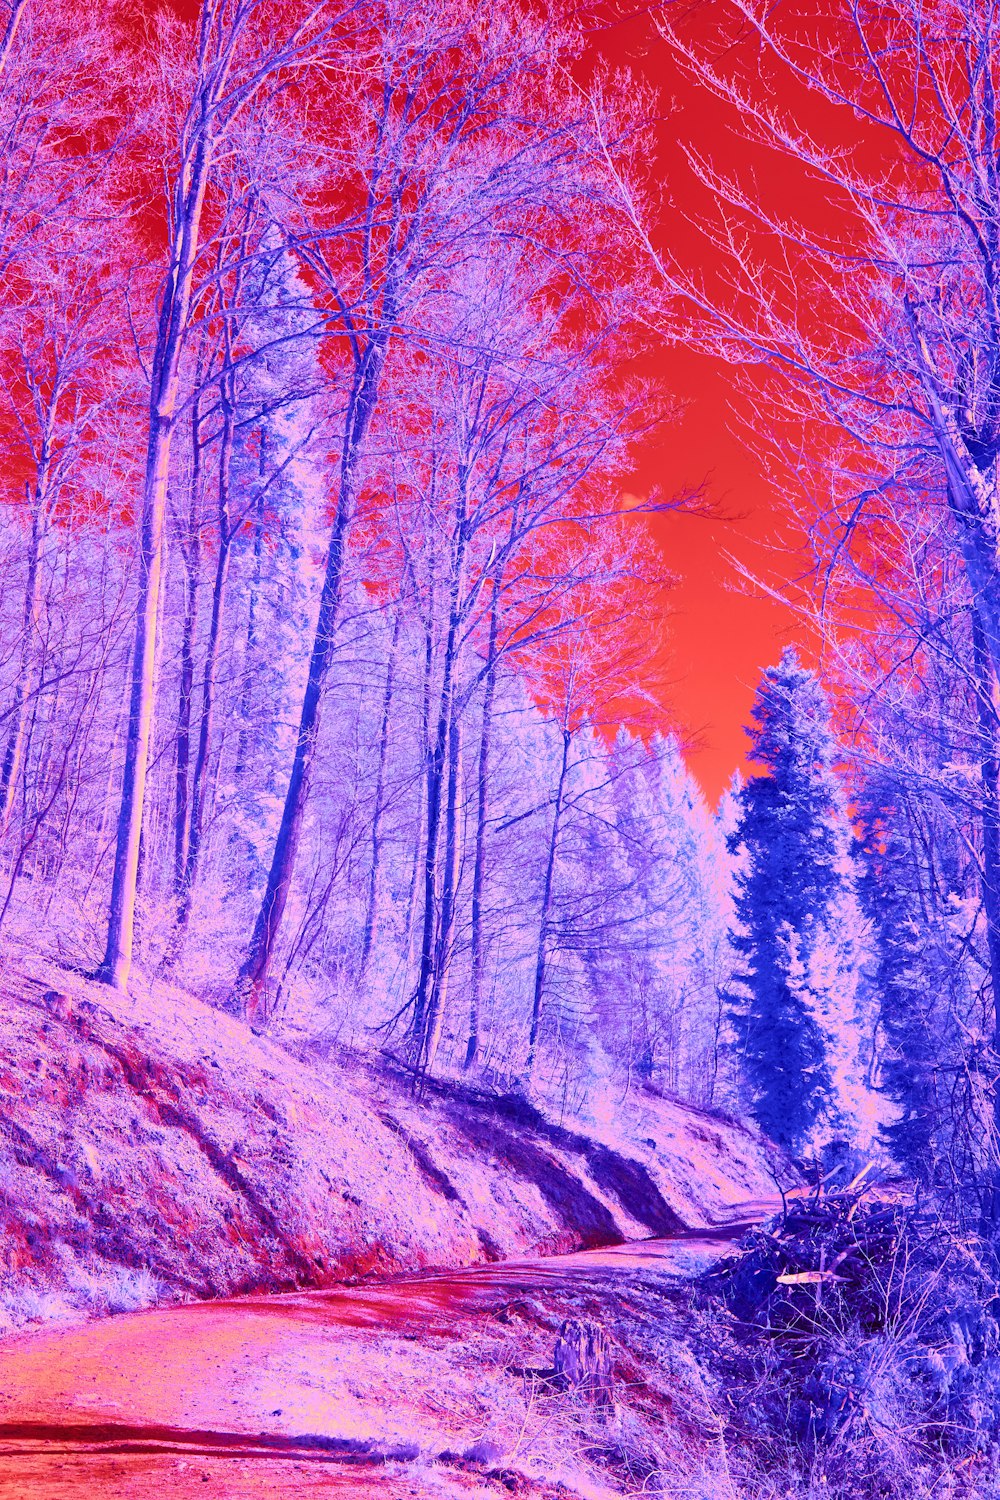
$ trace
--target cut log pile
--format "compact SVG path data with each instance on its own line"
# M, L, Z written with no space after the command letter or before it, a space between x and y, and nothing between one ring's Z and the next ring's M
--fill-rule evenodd
M797 1201L742 1240L737 1255L716 1266L700 1283L707 1297L702 1353L716 1372L734 1436L765 1445L779 1435L818 1452L844 1437L878 1450L879 1434L904 1431L917 1452L931 1445L956 1455L972 1453L988 1412L989 1424L1000 1423L1000 1331L996 1279L980 1239L897 1194L852 1188ZM733 1316L719 1319L719 1299Z
M787 1328L800 1315L811 1321L818 1306L832 1298L850 1298L853 1314L865 1324L882 1323L886 1313L882 1284L883 1276L889 1274L902 1244L936 1236L935 1219L917 1213L913 1206L866 1195L861 1189L817 1196L795 1203L742 1241L742 1255L719 1266L707 1279L722 1293L735 1315L743 1321L759 1321Z

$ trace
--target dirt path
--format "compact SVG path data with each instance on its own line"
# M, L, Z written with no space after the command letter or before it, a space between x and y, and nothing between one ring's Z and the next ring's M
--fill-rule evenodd
M641 1271L684 1276L714 1260L745 1227L773 1209L769 1203L740 1204L737 1221L720 1228L547 1259L421 1274L352 1288L197 1304L111 1318L80 1327L23 1336L0 1342L0 1496L7 1500L60 1500L69 1497L306 1496L337 1493L407 1500L412 1496L503 1495L530 1470L553 1481L565 1466L557 1432L534 1431L534 1378L551 1359L551 1333L535 1314L553 1296L600 1297L601 1288ZM558 1493L541 1477L522 1494Z

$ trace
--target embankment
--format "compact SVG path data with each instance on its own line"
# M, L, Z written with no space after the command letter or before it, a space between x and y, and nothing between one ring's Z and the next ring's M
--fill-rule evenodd
M0 972L0 1196L5 1270L0 1298L0 1328L52 1318L89 1316L166 1302L327 1284L370 1273L446 1266L611 1244L723 1221L738 1203L773 1197L774 1187L762 1143L744 1129L650 1093L632 1096L612 1125L589 1133L551 1121L526 1101L436 1082L416 1099L404 1074L351 1059L298 1055L187 995L167 990L119 996L42 962L8 962Z

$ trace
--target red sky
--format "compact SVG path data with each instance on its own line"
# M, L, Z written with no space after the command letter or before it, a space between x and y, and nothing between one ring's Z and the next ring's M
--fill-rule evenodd
M797 559L772 553L784 527L782 502L738 437L731 431L733 371L703 356L682 350L664 350L655 370L665 387L688 404L681 421L646 452L636 477L637 494L657 485L668 495L705 482L706 496L728 520L674 514L658 518L654 525L669 566L682 576L663 626L677 728L695 738L687 760L709 797L715 800L744 759L744 731L759 674L799 634L791 610L752 593L726 558L727 552L751 565L766 558L770 571L794 575ZM706 252L705 242L684 215L696 207L699 189L683 156L681 142L688 139L730 164L742 156L732 125L717 101L685 79L647 17L617 23L600 37L600 50L616 64L624 64L659 90L665 115L653 143L657 176L664 184L664 211L657 229L662 243L695 265ZM780 199L788 190L779 161L756 158L753 165L760 181ZM701 0L693 21L703 35L711 35L720 10L714 0Z
M681 578L670 597L671 611L664 624L672 707L681 732L692 739L686 758L708 796L715 800L744 761L746 738L744 731L761 668L777 660L784 645L797 639L796 622L788 609L752 590L729 559L734 556L752 567L756 559L776 560L764 551L775 535L780 504L738 440L725 429L729 419L727 376L695 356L664 358L663 375L674 389L682 389L691 404L663 452L651 453L640 474L643 481L660 484L667 495L704 480L707 498L717 503L726 519L677 514L656 518L655 531L669 565Z

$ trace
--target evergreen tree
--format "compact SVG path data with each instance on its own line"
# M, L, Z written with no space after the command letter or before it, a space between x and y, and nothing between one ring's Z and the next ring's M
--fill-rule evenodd
M860 983L859 931L861 919L854 887L852 837L844 792L835 769L837 746L831 727L829 705L817 679L788 648L778 666L765 671L753 709L752 756L766 771L749 779L739 794L740 818L728 845L741 860L737 876L735 948L740 962L730 995L731 1017L752 1114L772 1139L799 1152L824 1136L861 1134L865 1110L855 1044Z
M869 809L870 822L865 846L866 864L865 895L875 917L878 955L876 982L880 1000L881 1022L888 1043L880 1078L884 1093L900 1107L899 1117L887 1126L884 1133L892 1156L904 1169L923 1180L933 1175L934 1135L938 1116L935 1081L938 1044L925 986L925 959L926 934L921 917L921 884L912 848L894 806Z

